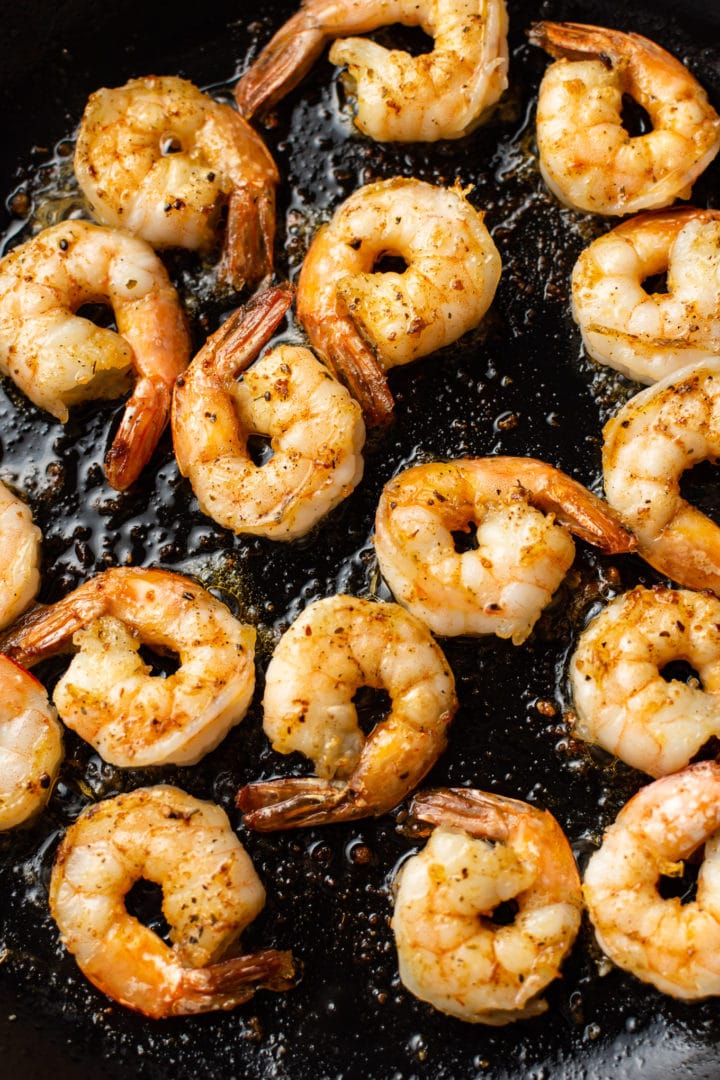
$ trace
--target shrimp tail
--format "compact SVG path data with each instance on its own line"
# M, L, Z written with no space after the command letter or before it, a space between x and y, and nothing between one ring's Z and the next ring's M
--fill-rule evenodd
M294 987L296 983L296 968L291 951L269 949L229 959L203 968L183 969L180 996L174 1003L172 1011L174 1015L187 1015L214 1010L229 1010L247 1001L260 989L282 992Z
M40 661L71 649L73 636L78 630L103 614L106 606L102 590L89 581L85 587L68 596L65 600L52 605L38 605L26 613L0 636L0 650L21 666L28 668Z
M105 457L105 473L109 484L118 491L123 491L132 485L150 459L169 420L171 401L171 389L163 382L146 377L137 381L134 391L126 405L122 420L112 444Z
M0 652L22 667L27 668L41 658L33 655L33 650L26 647L25 636L31 633L33 628L46 617L46 613L51 609L48 605L37 604L18 618L14 623L0 634Z
M322 344L316 340L311 328L310 336L316 348L335 377L346 386L361 406L366 423L371 426L385 426L391 421L394 409L394 400L389 388L385 371L372 350L362 337L349 317L341 319L333 328L325 323L322 328ZM308 315L303 321L307 323L312 317Z
M222 380L234 378L249 367L275 330L291 305L294 293L293 287L289 282L266 289L236 310L207 341L196 357L196 361L210 369Z
M228 284L239 292L247 285L251 287L266 284L272 275L274 260L274 241L276 217L274 188L269 186L261 190L249 186L235 188L229 197L227 218L222 256L218 272L220 281Z
M457 828L476 836L490 836L498 840L505 839L508 833L507 816L510 808L519 813L526 813L529 806L519 801L501 797L477 790L452 788L426 790L413 798L409 812L409 822L415 831L420 831L417 823L427 823L434 826L442 825Z
M320 56L327 40L327 33L312 22L311 16L302 8L285 23L265 47L236 85L235 98L240 114L247 119L270 109L301 82Z
M328 781L312 777L305 777L253 783L241 788L236 797L236 806L243 811L243 824L256 831L274 831L286 828L298 828L352 820L368 815L368 810L345 781Z
M581 539L597 547L605 554L619 554L633 551L637 545L636 539L621 523L619 516L609 505L568 476L558 471L543 475L541 483L526 492L529 502L547 513L553 513L559 522Z
M532 24L526 35L531 43L541 48L554 58L578 61L589 59L599 59L611 67L611 59L607 54L608 48L611 44L614 36L611 30L578 23L568 22L559 23L548 21L542 21ZM626 35L634 38L638 35Z
M628 62L628 50L641 49L647 63L653 60L665 68L669 67L680 73L685 74L684 66L674 57L652 40L634 32L622 32L608 28L572 22L555 23L542 21L532 25L528 33L529 42L542 48L554 58L574 61L599 60L609 68L619 68Z

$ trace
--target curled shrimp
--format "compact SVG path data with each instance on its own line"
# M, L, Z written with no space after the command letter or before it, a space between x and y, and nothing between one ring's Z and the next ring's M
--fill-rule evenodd
M287 754L297 750L314 761L315 777L292 778L249 784L238 793L238 806L245 812L243 822L253 829L267 830L314 825L380 815L394 808L424 777L445 748L447 728L457 708L454 679L445 657L423 624L396 605L339 595L311 603L283 635L268 666L264 699L264 729L276 751ZM385 690L391 699L390 711L365 738L359 724L354 694L363 687Z
M40 562L42 534L33 521L29 507L15 495L0 480L0 629L10 624L25 610L34 598L40 586Z
M550 190L563 202L579 210L608 215L621 215L668 206L678 198L689 199L693 183L720 150L720 119L701 86L685 66L657 44L637 34L574 23L539 22L529 31L530 40L558 59L547 71L540 86L537 111L537 136L541 172ZM633 138L622 124L622 95L629 95L647 111L653 130Z
M232 107L216 101L182 78L154 76L129 80L123 87L99 89L89 97L78 134L74 162L78 181L98 221L134 232L156 247L180 247L207 253L216 246L222 218L226 210L219 277L239 291L246 284L255 285L272 274L275 219L275 188L279 180L276 165L261 138Z
M271 950L225 958L243 929L257 916L265 904L265 890L222 809L165 784L121 794L87 808L67 831L56 856L50 887L50 908L66 947L74 956L84 975L102 992L123 1005L156 1019L233 1008L250 999L258 988L285 990L292 986L294 967L291 953ZM171 946L128 912L124 901L129 889L142 878L163 888L163 913L169 925Z
M717 878L720 859L720 764L706 760L659 779L640 790L621 810L615 822L605 832L601 847L591 857L584 876L584 897L599 945L614 963L668 995L692 1001L720 994L720 885ZM699 870L695 900L685 902L678 896L663 898L658 888L661 877L683 877L684 863L704 847L704 860Z
M66 423L70 406L85 400L120 397L130 386L132 372L137 377L119 428L106 457L105 468L109 484L120 490L129 487L149 460L168 421L173 383L190 359L190 339L180 301L161 261L146 242L120 231L77 220L69 220L47 228L0 261L0 367L34 403ZM95 303L111 305L119 332L103 328L78 313L82 306Z
M644 383L652 383L691 363L720 352L720 211L683 207L635 216L591 243L578 257L572 276L573 317L581 329L584 345L591 357L620 371L626 377ZM667 291L659 293L647 291L643 283L650 277L667 274Z
M3 701L0 710L0 830L10 829L25 822L43 808L48 799L63 756L62 732L55 710L48 700L45 689L36 678L5 655L0 654L0 693Z
M574 560L575 548L570 532L612 554L629 550L634 543L608 507L584 487L550 465L531 458L495 457L439 462L411 467L387 482L380 497L375 522L375 546L380 569L395 598L439 635L494 634L520 644L526 639ZM474 532L474 546L459 552L454 535Z
M716 597L684 590L639 587L611 602L582 632L569 666L576 718L574 734L611 752L627 764L657 778L685 767L711 737L720 733L720 601ZM700 686L674 679L667 681L661 674L669 662L684 660L697 671Z
M465 1021L499 1025L538 1015L548 1008L540 994L559 974L560 965L572 946L581 922L582 896L579 874L567 839L553 815L520 801L470 789L451 789L425 792L414 798L410 813L414 818L436 825L424 849L404 863L394 885L396 892L392 925L395 934L401 981L413 994L442 1011ZM495 909L512 899L517 906L517 915L508 926L492 922Z
M327 41L339 38L330 48L330 62L348 69L357 103L355 122L360 131L378 141L421 142L460 138L484 119L508 85L507 14L503 0L329 0L304 0L299 10L279 30L237 84L236 97L241 114L249 117L272 106L299 83L323 52ZM397 23L420 28L435 41L431 52L415 57L401 50L389 50L368 39L344 35L369 33L377 28Z
M501 258L483 221L483 214L475 210L458 187L444 188L416 180L399 177L366 185L352 194L313 238L298 279L297 312L314 348L359 400L369 423L379 423L388 418L394 405L384 372L393 366L405 364L451 343L480 322L492 302L501 272ZM375 264L384 255L400 256L407 265L402 273L374 271Z
M5 634L2 647L24 667L72 647L78 650L54 691L54 702L64 723L92 745L107 762L123 767L194 764L217 745L246 712L254 689L254 629L239 622L220 601L191 579L167 570L130 568L112 568L87 581L56 604L30 612ZM178 657L179 667L165 678L155 676L138 651L143 642L159 653Z
M266 291L228 319L205 345L175 387L172 416L173 439L180 472L188 476L202 511L227 529L289 541L305 534L354 489L362 476L365 430L359 405L307 348L280 345L249 366L286 312L292 295L289 289L277 288ZM271 457L259 466L253 462L247 440L257 434L270 438Z
M637 552L653 567L679 584L693 589L709 589L720 595L720 527L681 496L680 481L684 471L705 460L716 460L720 454L720 359L710 358L703 362L683 368L632 397L605 426L603 452L604 481L607 498L637 539Z

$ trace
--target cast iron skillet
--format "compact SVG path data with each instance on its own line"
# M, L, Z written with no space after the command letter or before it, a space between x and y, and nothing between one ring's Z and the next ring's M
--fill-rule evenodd
M637 387L587 361L568 311L568 276L578 251L608 224L562 208L546 193L537 173L533 137L534 95L547 58L526 43L524 32L534 18L572 19L640 31L685 59L720 105L720 17L705 0L666 7L651 0L511 2L511 87L494 120L458 144L378 147L353 133L337 74L326 61L278 108L266 134L284 178L280 200L277 276L294 276L315 226L361 182L402 173L438 182L474 184L471 200L484 210L504 260L503 278L484 328L443 353L390 376L398 412L393 428L368 442L366 475L358 491L306 540L289 546L234 538L200 515L188 486L178 475L167 435L141 485L122 496L107 488L99 464L122 407L117 403L79 409L65 428L35 409L8 383L0 387L0 475L24 492L45 535L43 601L53 601L97 570L122 563L159 564L195 575L259 626L259 694L247 719L215 753L194 769L123 771L108 766L70 734L66 762L46 812L31 828L0 838L0 1048L5 1075L192 1077L431 1077L661 1077L681 1068L686 1077L713 1076L720 1031L717 1003L683 1006L604 964L586 925L549 998L546 1016L502 1029L463 1025L414 1000L399 984L389 923L391 872L417 843L398 830L403 811L380 820L266 836L247 834L232 806L237 787L257 777L303 771L305 763L272 754L262 733L259 703L264 671L276 637L309 600L341 590L387 598L376 571L371 539L374 508L383 483L407 463L472 454L532 454L554 463L598 491L602 423ZM161 779L217 801L229 811L268 888L268 907L246 937L246 944L292 948L305 970L299 988L282 996L263 993L233 1013L157 1023L113 1005L88 985L62 947L47 910L47 881L54 851L64 828L90 801ZM74 1L61 5L1 3L4 50L0 97L4 128L1 188L7 197L6 247L25 234L28 224L81 210L68 164L72 135L90 91L136 75L178 73L222 93L294 5L266 0L251 17L236 3L197 4L179 16L160 3ZM567 721L566 658L584 621L617 591L658 578L637 558L602 559L580 543L575 567L529 641L520 648L494 640L444 642L462 698L449 749L429 778L429 784L470 784L549 807L566 829L582 866L621 805L647 778L573 742ZM190 258L171 256L167 261L188 304L198 344L232 304ZM711 468L699 468L685 483L691 498L712 511L718 504ZM718 164L695 185L695 203L718 205ZM149 887L131 897L139 916L159 926L157 898ZM61 665L48 665L41 673L50 686ZM416 35L404 34L408 47L423 47ZM302 338L290 323L280 336Z

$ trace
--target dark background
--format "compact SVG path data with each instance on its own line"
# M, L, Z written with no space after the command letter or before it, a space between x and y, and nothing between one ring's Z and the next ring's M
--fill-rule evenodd
M0 837L0 1059L4 1076L93 1076L318 1078L611 1077L714 1077L720 1026L715 1002L684 1006L604 964L586 925L541 1018L501 1029L461 1024L414 1000L399 984L389 919L391 874L415 843L398 830L403 810L382 820L267 836L248 835L232 806L237 786L258 777L307 771L307 764L271 753L261 729L262 676L277 636L309 600L341 590L388 598L377 573L371 541L374 510L382 485L404 465L436 458L498 453L535 454L599 491L602 424L637 387L587 361L569 313L569 274L577 253L609 223L562 208L546 192L537 172L533 134L535 94L548 59L524 39L534 18L571 19L643 32L688 62L717 106L720 102L720 14L707 3L511 2L511 86L491 122L458 143L381 147L354 134L335 70L324 59L304 84L277 108L266 134L283 176L278 219L277 277L294 276L314 229L360 183L401 173L441 183L470 182L503 257L503 277L484 327L441 353L390 375L398 414L390 431L369 438L363 484L307 540L288 545L232 537L202 516L174 463L167 434L141 484L122 496L106 487L99 464L123 406L109 402L77 410L65 428L31 406L8 382L0 387L0 475L26 495L45 537L42 600L53 601L100 568L130 561L192 573L259 627L258 692L248 718L195 769L124 771L108 766L70 734L61 777L45 813L30 828ZM47 910L47 881L60 834L88 802L162 778L225 806L268 887L268 907L247 935L246 945L292 948L305 967L301 985L286 995L261 994L234 1013L152 1023L109 1002L87 983L61 945ZM223 94L294 5L264 3L249 17L237 2L195 6L179 15L165 4L1 4L3 43L0 103L6 248L42 223L82 208L69 167L72 137L90 91L141 74L182 74ZM566 828L581 865L628 796L647 779L572 741L565 670L578 631L599 605L624 588L658 578L636 558L603 559L579 543L575 567L530 639L520 648L492 639L442 642L456 675L461 704L447 750L428 782L472 785L548 807ZM166 256L189 310L198 344L236 300L214 289L205 272L187 256ZM711 511L719 504L713 470L701 467L686 479L690 497ZM695 185L693 201L718 207L718 164ZM158 918L152 892L135 900L144 919ZM59 661L39 672L50 686L61 668ZM419 36L400 31L399 38L416 49ZM291 322L279 336L302 339Z

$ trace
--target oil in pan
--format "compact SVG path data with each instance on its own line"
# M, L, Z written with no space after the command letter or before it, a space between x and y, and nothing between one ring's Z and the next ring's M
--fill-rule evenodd
M25 493L44 536L42 602L53 602L95 572L117 564L157 565L194 575L258 629L258 688L249 714L218 748L193 768L122 770L106 764L83 742L67 732L67 755L47 809L30 828L0 835L0 1045L23 1078L44 1075L50 1053L60 1076L136 1074L145 1077L403 1078L663 1076L680 1067L687 1076L712 1076L720 1028L713 1002L688 1006L659 994L616 969L601 955L587 922L548 999L544 1016L498 1029L447 1018L414 998L400 984L391 927L391 879L419 843L402 829L405 808L375 820L264 835L243 829L233 802L239 787L255 779L306 772L306 762L273 753L261 728L264 671L280 634L310 601L339 591L388 599L371 543L375 509L383 485L404 466L460 456L503 454L537 456L600 492L601 426L638 387L587 359L569 309L569 276L579 250L608 227L605 221L564 208L548 193L538 173L534 128L537 87L548 58L525 40L534 19L575 19L642 33L660 42L697 72L715 105L720 104L720 57L715 16L682 14L640 2L530 3L510 1L510 86L489 122L461 140L430 145L375 144L355 132L346 84L326 59L274 110L263 133L282 173L276 276L295 279L314 230L362 183L398 175L469 187L502 256L503 272L494 302L480 329L438 353L389 375L397 410L393 425L369 438L363 482L308 538L289 544L233 536L202 515L175 463L167 433L140 483L121 495L107 487L100 464L123 409L119 402L78 407L65 427L35 408L7 380L0 389L1 475ZM232 1013L151 1023L111 1002L91 988L59 942L46 904L49 872L60 835L84 807L97 799L165 780L227 809L268 890L268 905L243 938L248 951L261 942L293 951L304 968L298 988L285 994L262 993ZM461 707L451 727L450 746L426 780L427 785L473 786L548 808L565 828L582 869L608 823L647 778L572 739L567 661L586 619L623 589L662 580L636 556L602 557L580 541L574 566L529 639L520 647L497 639L449 639L441 642L456 678ZM86 212L70 168L74 133L87 94L110 78L71 53L57 65L58 90L66 110L52 135L54 149L30 150L35 135L29 118L21 165L6 163L7 249L44 224ZM199 45L173 33L148 39L130 30L124 62L114 58L115 84L152 70L183 74L228 100L235 77L295 6L266 4L255 23L236 10L228 26L208 28ZM172 252L165 260L188 309L197 347L236 303L197 259ZM693 500L716 512L716 484L708 467L687 478ZM162 930L158 896L150 886L132 897L138 916ZM693 202L716 207L720 166L714 164L694 187ZM422 50L419 36L393 26L376 37ZM304 334L290 317L276 338L300 342ZM38 669L48 687L60 676L62 659Z

